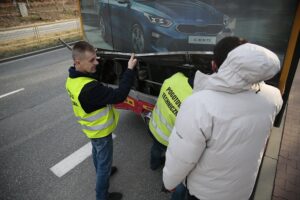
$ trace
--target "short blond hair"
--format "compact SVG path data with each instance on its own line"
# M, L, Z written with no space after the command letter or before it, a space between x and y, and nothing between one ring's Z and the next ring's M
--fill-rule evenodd
M94 52L92 53L96 52L95 48L92 45L85 41L80 41L75 43L72 49L72 57L74 61L77 58L81 57L84 53L88 51L89 52Z

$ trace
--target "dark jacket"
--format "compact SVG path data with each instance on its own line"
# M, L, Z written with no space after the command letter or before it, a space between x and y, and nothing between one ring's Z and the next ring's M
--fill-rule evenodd
M75 67L69 67L69 77L72 78L85 77L89 77L95 79L95 81L90 82L83 87L80 93L79 98L80 103L83 109L86 113L90 113L97 110L102 108L109 104L115 104L123 102L126 98L134 82L135 72L132 70L128 69L123 73L122 78L119 84L119 87L115 89L104 85L93 76L93 74L86 74L75 70Z

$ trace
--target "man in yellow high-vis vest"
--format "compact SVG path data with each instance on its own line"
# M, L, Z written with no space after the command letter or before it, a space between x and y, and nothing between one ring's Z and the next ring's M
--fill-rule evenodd
M186 77L183 73L179 72L169 78L165 80L162 86L155 106L152 112L151 119L149 123L149 128L151 135L153 139L153 143L151 149L150 163L150 167L153 171L157 169L164 164L165 159L165 155L164 155L168 145L168 139L172 131L178 111L182 102L189 96L192 94L193 81L194 79L194 73L190 78ZM180 184L172 194L171 200L183 200L186 192L186 188Z
M153 137L153 144L151 149L150 168L155 171L158 168L164 163L164 153L167 147L168 143L168 139L172 131L175 121L177 113L181 104L188 96L192 94L192 90L193 78L188 79L183 73L179 72L169 78L165 80L162 86L155 106L152 112L151 119L149 123L149 128L151 133Z
M96 73L96 67L99 63L96 56L95 47L84 41L80 41L75 44L73 48L72 55L74 63L74 66L69 68L69 76L66 82L66 88L72 103L74 113L86 136L91 139L93 160L96 171L96 200L118 200L122 198L122 194L117 192L108 193L109 183L109 176L117 168L112 168L113 146L112 137L112 133L115 129L118 123L119 115L116 110L112 107L112 104L120 103L124 101L128 95L130 89L134 82L135 74L133 70L137 62L133 53L128 63L128 68L124 73L120 82L119 87L115 89L105 86L95 78L94 73Z

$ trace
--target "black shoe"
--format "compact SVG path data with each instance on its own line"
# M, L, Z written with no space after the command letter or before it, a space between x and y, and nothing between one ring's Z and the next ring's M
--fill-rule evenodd
M110 176L112 176L118 171L117 168L118 167L113 166L112 165L111 170Z
M108 199L109 200L121 200L123 195L121 194L123 193L115 192L111 192L110 194L109 192Z

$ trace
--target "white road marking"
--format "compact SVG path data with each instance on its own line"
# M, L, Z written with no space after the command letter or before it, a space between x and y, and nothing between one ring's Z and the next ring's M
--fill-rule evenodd
M23 88L16 90L2 95L1 94L0 99L2 98L10 95L21 91L25 89Z
M89 143L88 143L68 156L52 167L50 169L56 176L60 177L64 176L64 175L75 167L82 162L92 154L92 146L90 141ZM112 134L112 138L115 139L117 135L113 134Z

